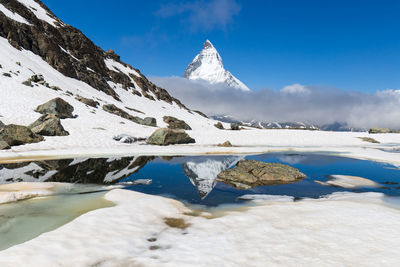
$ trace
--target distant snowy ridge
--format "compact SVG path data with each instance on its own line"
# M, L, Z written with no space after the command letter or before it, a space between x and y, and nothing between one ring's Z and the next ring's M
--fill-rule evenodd
M209 40L206 40L202 50L194 59L188 66L184 74L184 78L192 80L204 80L209 82L212 84L224 83L230 87L246 91L251 91L245 84L235 77L228 71L224 68L223 64L222 59L218 52Z

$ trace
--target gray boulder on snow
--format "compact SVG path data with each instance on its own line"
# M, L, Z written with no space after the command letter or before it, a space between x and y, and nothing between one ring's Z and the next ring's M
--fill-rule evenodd
M171 129L179 129L188 130L192 130L192 129L185 121L177 119L177 118L170 116L164 116L163 119L164 122L168 124L168 128Z
M43 114L53 114L57 116L57 117L61 119L70 118L74 118L73 114L71 113L74 111L74 107L67 102L61 98L55 98L43 104L38 106L35 111L40 113Z
M148 144L164 146L176 144L184 144L195 143L195 139L191 138L185 131L181 129L176 129L162 128L157 130L148 138L147 142Z
M9 149L10 147L8 143L4 141L0 140L0 150Z
M60 120L56 115L52 114L46 114L42 116L37 120L28 126L34 133L39 134L45 136L68 136L69 134L63 127Z
M135 137L125 134L120 134L122 135L115 136L112 138L116 141L118 141L122 143L126 143L129 144L140 141L144 141L146 140L145 138Z
M36 143L44 140L44 138L40 135L34 133L27 127L18 125L10 124L0 129L0 140L4 141L9 144L8 145L12 146L16 146L31 143Z

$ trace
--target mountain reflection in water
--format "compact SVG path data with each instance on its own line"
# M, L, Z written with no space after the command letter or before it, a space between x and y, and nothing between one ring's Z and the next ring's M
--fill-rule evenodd
M306 197L317 198L338 191L367 192L382 192L388 195L400 196L400 171L393 166L386 164L363 160L312 153L269 153L264 155L242 156L189 156L163 157L149 156L101 158L84 158L30 162L0 165L0 183L24 182L59 182L89 184L120 184L127 189L150 194L167 196L193 204L214 205L238 202L237 197L246 194L257 194L286 195L301 198ZM222 170L233 167L241 158L252 159L267 162L276 162L291 165L307 175L304 180L291 184L263 186L245 190L239 190L223 183L216 181L216 177ZM328 175L349 175L367 178L379 184L379 188L364 188L350 189L328 186L323 186L314 181L326 181ZM139 179L152 179L152 184L138 185L133 182Z

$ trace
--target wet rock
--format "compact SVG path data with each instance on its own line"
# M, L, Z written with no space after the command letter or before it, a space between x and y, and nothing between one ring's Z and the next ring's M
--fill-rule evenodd
M147 142L148 144L164 146L175 144L184 144L195 143L195 140L188 135L185 131L181 129L176 129L162 128L157 130L148 138Z
M224 129L223 124L221 122L217 122L219 123L214 124L215 127L222 130Z
M292 183L299 181L307 177L297 169L290 166L278 163L266 163L254 160L249 160L243 159L237 163L235 167L232 169L223 170L218 176L218 181L225 183L239 189L247 189L265 185L274 185Z
M40 113L43 114L53 114L62 119L68 118L72 118L74 117L72 113L74 110L73 106L61 98L55 98L37 107L35 111Z
M240 130L240 124L238 123L232 123L230 124L231 130Z
M231 141L224 141L226 142L216 145L219 147L233 147L233 145L229 142Z
M0 140L2 140L6 142L11 146L16 146L31 143L36 143L44 140L45 139L41 136L32 132L28 127L17 125L12 124L4 127L0 129Z
M379 128L371 128L369 131L370 134L387 133L400 133L400 131L397 131L386 128L381 128L377 127Z
M0 150L10 149L10 147L8 143L4 141L0 140Z
M177 118L170 116L164 116L163 119L164 122L168 124L168 128L173 129L179 129L188 130L192 130L192 129L185 121L177 119Z
M79 96L78 95L75 99L85 104L86 105L96 108L100 105L100 103L92 99L86 98Z
M56 115L52 114L45 114L33 123L28 126L34 133L39 134L45 136L68 136L69 134L63 127L60 120Z

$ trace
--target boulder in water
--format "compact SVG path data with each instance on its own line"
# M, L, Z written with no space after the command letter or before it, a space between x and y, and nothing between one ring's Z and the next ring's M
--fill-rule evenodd
M306 176L297 169L290 166L278 163L266 163L254 160L249 160L243 159L238 162L234 168L230 169L224 170L218 174L218 181L228 184L239 189L247 189L265 185L274 185L292 183L296 182L305 178Z

